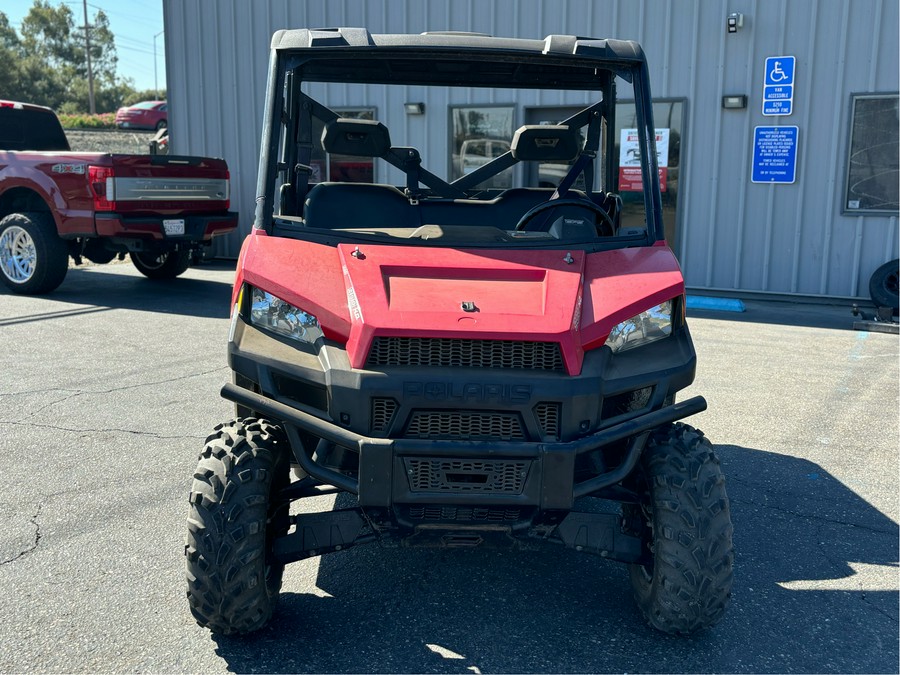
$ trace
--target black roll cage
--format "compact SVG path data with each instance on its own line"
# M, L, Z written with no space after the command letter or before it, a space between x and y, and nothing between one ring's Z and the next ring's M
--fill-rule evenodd
M448 81L424 81L428 68L423 66L407 79L393 80L403 75L395 64L432 63L438 53L446 64L458 63L462 68L482 67L489 56L497 63L540 63L542 74L548 67L584 69L584 59L568 57L501 52L497 50L446 51L417 48L344 47L336 49L272 49L270 57L254 226L271 233L276 197L282 208L282 214L301 216L308 188L314 140L312 134L314 116L325 123L341 115L300 91L303 81L337 81L382 84L442 84L461 86L510 86L509 82L471 81L457 73L443 77ZM560 89L600 90L601 100L586 107L561 123L579 128L589 126L589 140L581 154L596 153L598 147L589 148L591 139L605 138L603 175L605 192L618 192L618 180L614 147L616 75L633 84L643 162L641 166L644 188L648 243L664 239L651 101L647 92L649 78L646 62L642 59L595 63L593 82L558 82ZM472 197L475 185L518 163L510 150L473 171L449 183L423 167L417 151L412 148L392 148L382 159L407 174L407 191L413 199L434 196L452 199ZM374 60L386 64L382 71L360 75L350 64L372 64ZM521 75L513 88L555 88ZM281 193L276 196L273 189L280 177ZM604 125L606 134L598 133L598 123ZM429 189L419 190L419 182Z

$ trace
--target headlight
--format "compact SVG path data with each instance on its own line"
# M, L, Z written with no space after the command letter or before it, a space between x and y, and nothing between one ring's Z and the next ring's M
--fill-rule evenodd
M323 334L316 317L260 289L253 288L251 295L250 323L255 326L261 327L286 337L306 343L312 343Z
M669 336L672 332L672 314L673 302L669 300L615 326L610 333L606 343L614 353L623 351L659 340Z

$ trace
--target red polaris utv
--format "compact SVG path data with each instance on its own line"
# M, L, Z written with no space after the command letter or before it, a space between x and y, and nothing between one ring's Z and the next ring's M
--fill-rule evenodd
M651 625L668 633L689 634L719 621L730 599L733 553L729 504L718 459L702 433L677 421L707 408L702 396L674 402L695 376L695 354L685 320L684 283L677 261L663 239L660 183L647 68L642 48L633 42L554 35L542 40L497 38L473 34L372 35L364 29L280 30L272 41L254 229L243 245L237 272L227 353L235 381L221 393L236 404L239 417L216 428L200 456L191 492L186 551L191 612L200 624L223 634L255 631L271 620L286 563L374 541L445 547L559 545L627 563L638 608ZM507 142L509 149L464 173L454 152L475 137ZM553 123L512 127L512 116L490 114L502 102L522 116L529 106L566 104L568 111ZM311 513L295 502L327 493L352 494L352 507ZM350 106L372 106L391 128L368 115L341 113ZM582 509L589 497L615 506L607 509ZM538 187L553 172L561 177L556 187ZM327 180L348 174L367 182ZM437 111L435 102L460 106ZM620 176L631 190L619 192Z

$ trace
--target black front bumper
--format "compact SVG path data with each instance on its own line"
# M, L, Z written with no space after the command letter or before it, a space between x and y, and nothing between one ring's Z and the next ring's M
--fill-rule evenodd
M390 507L395 504L470 503L537 507L541 510L571 510L575 499L619 482L629 474L637 463L649 432L656 428L705 410L707 401L698 396L639 416L569 442L516 442L386 439L366 437L305 412L232 384L226 384L222 389L223 397L261 413L284 424L297 461L306 472L321 482L358 495L361 507ZM477 459L500 462L524 462L521 492L517 494L460 492L442 493L415 489L409 478L409 458ZM316 463L305 451L298 429L331 443L359 453L358 478L342 474ZM623 440L628 440L628 452L617 467L580 483L574 481L576 457Z

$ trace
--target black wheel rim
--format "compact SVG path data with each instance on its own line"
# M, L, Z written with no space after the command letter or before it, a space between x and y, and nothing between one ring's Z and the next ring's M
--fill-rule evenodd
M883 284L883 288L892 295L897 296L900 292L900 281L898 281L898 272L894 272L886 276Z

